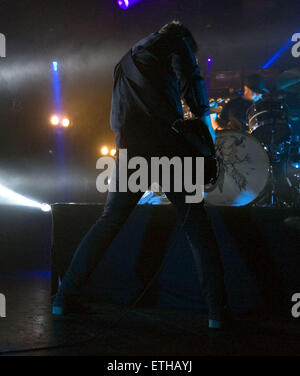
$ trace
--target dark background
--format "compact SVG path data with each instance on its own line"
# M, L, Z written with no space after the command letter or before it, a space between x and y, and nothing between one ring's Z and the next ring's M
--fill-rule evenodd
M242 72L260 69L279 49L287 43L295 32L300 32L300 1L266 0L221 1L193 0L142 0L126 11L119 8L115 0L63 0L57 1L9 0L0 2L0 32L5 34L7 43L7 57L0 60L0 122L1 126L0 157L0 183L25 195L44 201L103 201L95 189L96 163L101 145L114 146L114 135L109 126L109 118L113 68L120 57L138 40L173 19L179 19L190 27L200 44L199 60L202 71L205 76L207 57L213 58L211 69L212 74L221 71L237 71ZM64 131L63 138L64 165L59 152L58 134L49 124L49 118L54 111L54 100L50 62L56 59L60 65L60 77L63 111L72 119L72 126ZM279 72L299 65L300 59L293 58L289 48L271 67Z

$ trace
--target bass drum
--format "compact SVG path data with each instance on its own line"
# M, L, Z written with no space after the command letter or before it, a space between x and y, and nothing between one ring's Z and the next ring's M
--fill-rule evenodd
M217 132L215 144L216 153L219 163L219 172L217 180L215 184L205 186L205 192L204 197L206 202L212 205L221 206L243 206L251 203L258 198L265 188L268 182L270 165L268 155L257 139L247 133L243 133L239 131L224 130Z

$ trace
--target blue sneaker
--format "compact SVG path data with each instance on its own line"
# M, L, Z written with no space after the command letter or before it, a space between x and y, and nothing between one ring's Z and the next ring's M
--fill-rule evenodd
M55 315L64 315L66 312L66 305L67 307L66 300L66 299L59 291L55 296L52 303L52 314Z
M222 321L216 320L209 320L209 328L212 329L221 329L223 328Z
M234 325L234 318L232 313L229 307L228 306L224 306L221 311L221 313L218 318L210 319L208 321L208 325L209 329L223 330L224 329L231 329Z

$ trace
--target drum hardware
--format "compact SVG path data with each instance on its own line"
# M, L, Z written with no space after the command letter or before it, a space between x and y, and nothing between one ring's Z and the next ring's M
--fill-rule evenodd
M300 206L300 136L295 135L292 139L287 160L287 165L288 173L292 175L290 175L291 190L292 198L294 204L294 208Z
M229 99L223 98L219 98L216 100L213 98L209 100L209 102L210 110L211 114L221 114L223 107L219 105L224 102L227 103Z
M220 114L222 111L222 107L210 107L210 110L211 114Z
M289 108L289 121L291 124L290 143L287 157L286 168L286 181L290 188L292 204L291 206L296 207L300 207L300 174L299 170L300 166L300 134L299 124L300 114L299 107L295 105L295 108ZM285 95L289 93L294 94L300 94L300 68L288 70L280 74L276 83L278 89L282 91ZM299 217L298 219L298 229L299 227Z
M279 186L283 184L287 184L287 188L289 186L286 177L286 165L288 157L288 153L290 145L288 141L287 141L280 144L276 144L265 146L264 147L268 155L270 163L269 174L269 181L264 193L263 198L260 203L264 206L271 207L285 207L290 205L286 202L282 200Z
M246 116L249 129L249 133L256 137L263 145L271 145L278 144L289 139L290 135L290 128L288 122L287 109L282 100L267 98L254 103L248 110Z
M270 197L270 201L269 206L273 207L276 206L280 206L280 196L278 192L277 193L276 177L274 173L274 167L271 163L270 165L270 180L271 188Z
M299 168L300 166L300 136L297 135L292 138L291 143L289 157L289 161L291 165L295 168Z
M216 184L205 185L205 199L209 204L234 206L249 205L273 207L300 207L300 142L298 116L300 119L300 113L298 109L288 115L287 107L284 102L283 97L273 98L269 97L254 103L247 112L247 117L249 129L249 133L244 133L237 131L223 130L216 133L216 147L219 164L219 172ZM244 170L253 168L258 171L257 161L252 160L247 166L247 161L238 160L240 151L236 150L240 135L245 135L247 141L241 141L253 145L253 139L260 147L258 153L263 161L261 165L266 174L266 181L262 176L261 170L255 177L248 171L250 177L262 182L261 186L257 185L256 190L248 192L243 187L243 180L247 174L239 174L239 170L244 163ZM219 114L220 110L219 103L225 102L223 98L210 100L211 113ZM234 140L233 149L226 155L229 149L227 144ZM235 179L230 175L235 171ZM266 157L262 157L263 153Z
M229 98L219 98L216 100L212 98L209 101L210 110L211 114L219 114L221 113L223 108L222 105L220 106L223 102L226 103L229 101ZM195 118L195 117L186 103L184 99L182 99L181 102L183 109L184 115L184 119L186 120Z
M293 150L295 147L293 129L289 123L291 122L288 116L287 107L282 99L267 98L253 104L249 109L247 113L247 117L249 128L249 133L254 136L259 140L266 151L270 160L269 177L269 182L265 191L262 195L258 205L268 206L287 207L295 206L299 199L299 182L295 183L294 178L292 182L288 179L288 166L292 165L290 160L292 156L296 154ZM283 198L282 192L287 190L289 194L287 198ZM293 161L297 167L297 160ZM297 151L299 157L300 147Z

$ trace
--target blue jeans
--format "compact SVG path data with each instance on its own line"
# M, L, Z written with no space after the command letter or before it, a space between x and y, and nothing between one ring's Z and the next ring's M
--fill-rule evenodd
M167 197L176 208L177 214L191 249L196 265L202 290L208 309L210 319L219 320L222 312L222 308L226 305L226 296L224 284L224 273L217 242L208 217L204 207L203 202L189 204L185 202L185 192L175 192L171 185L170 192L166 192ZM80 243L74 255L71 263L63 279L59 292L65 296L70 296L83 286L86 282L103 256L105 252L122 227L140 199L143 193L121 192L109 192L105 206L102 214L94 225L89 230ZM114 177L119 182L118 168L119 164L119 159L117 156Z

